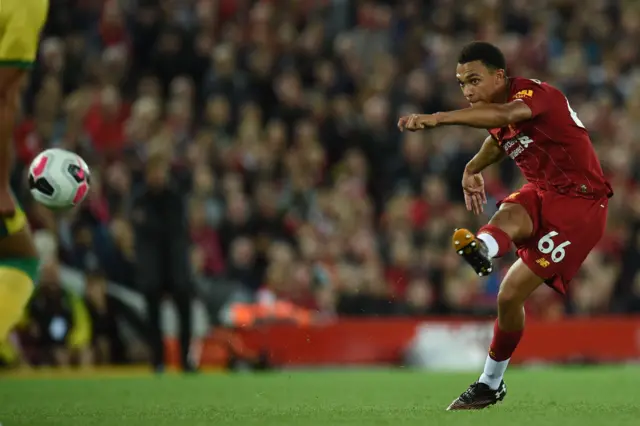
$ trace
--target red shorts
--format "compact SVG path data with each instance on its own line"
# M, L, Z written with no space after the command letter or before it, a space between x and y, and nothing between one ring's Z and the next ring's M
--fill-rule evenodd
M582 263L604 234L607 218L608 198L596 200L562 195L554 192L541 190L530 184L526 184L518 191L498 203L516 203L522 205L527 211L533 222L533 234L528 239L514 242L517 248L517 254L528 267L554 289L562 294L566 294L568 284L577 273Z

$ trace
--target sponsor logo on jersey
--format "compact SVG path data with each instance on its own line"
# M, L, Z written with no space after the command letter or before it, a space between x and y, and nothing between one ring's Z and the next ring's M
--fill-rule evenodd
M550 264L550 262L544 258L540 258L536 260L536 263L540 265L543 268L547 268Z
M520 134L519 136L506 140L503 144L503 149L509 154L510 158L514 159L520 155L528 146L534 142L529 136Z
M514 95L514 99L532 98L533 96L533 91L531 90L521 90Z

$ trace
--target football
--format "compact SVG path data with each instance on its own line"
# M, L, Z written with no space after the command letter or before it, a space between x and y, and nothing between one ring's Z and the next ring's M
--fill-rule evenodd
M42 152L30 163L28 180L30 192L36 201L51 209L62 210L71 208L82 202L89 191L90 179L90 172L86 163L79 155L63 149L53 148Z

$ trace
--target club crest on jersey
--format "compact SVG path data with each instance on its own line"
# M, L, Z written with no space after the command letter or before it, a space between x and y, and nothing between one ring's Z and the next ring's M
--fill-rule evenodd
M507 140L501 145L510 158L514 159L518 157L528 146L534 142L530 137L526 135L521 134L516 137Z
M532 98L533 96L533 90L529 90L531 89L527 90L522 90L518 92L514 95L514 99Z

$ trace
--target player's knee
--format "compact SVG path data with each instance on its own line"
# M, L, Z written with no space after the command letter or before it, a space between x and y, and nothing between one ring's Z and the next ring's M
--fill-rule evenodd
M500 288L497 299L498 307L499 311L504 312L508 312L513 310L520 309L523 305L526 298L522 291L520 291L518 287L514 285L504 285Z
M545 281L535 274L522 260L518 260L510 269L500 287L497 299L499 312L503 312L521 310L526 300L531 294L536 289Z
M533 232L533 222L527 211L522 205L514 203L504 203L494 215L488 223L501 229L510 236L512 240L516 241L525 239L531 236Z
M517 304L517 295L515 291L511 289L507 289L501 288L498 294L497 301L498 307L500 311L503 311L511 309Z
M7 67L0 69L0 97L3 101L12 100L21 93L23 83L26 81L27 73L24 69L12 68Z

